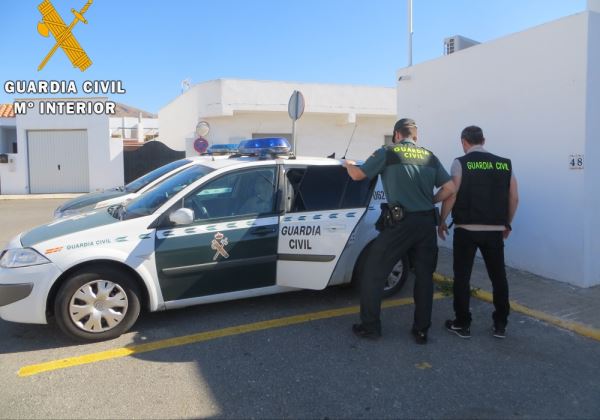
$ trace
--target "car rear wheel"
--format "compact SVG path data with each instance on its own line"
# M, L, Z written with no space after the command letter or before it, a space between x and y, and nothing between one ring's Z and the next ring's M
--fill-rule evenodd
M402 289L408 277L409 267L408 263L408 259L406 257L399 260L394 266L388 276L385 283L384 287L383 296L388 297L393 295Z
M407 281L409 272L409 260L406 255L393 265L390 269L390 271L385 283L383 293L383 297L389 297L395 294L401 290ZM353 280L352 282L357 284L363 276L365 271L365 267L370 245L368 245L363 251L358 260Z
M84 341L98 341L116 338L131 328L139 316L140 310L140 293L137 285L126 272L116 269L107 268L100 270L91 270L94 272L80 272L67 279L58 292L54 305L56 321L60 329L72 338Z

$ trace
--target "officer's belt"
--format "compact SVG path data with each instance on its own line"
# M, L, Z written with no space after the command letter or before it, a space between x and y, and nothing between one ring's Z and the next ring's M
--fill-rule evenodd
M430 209L432 210L421 211L417 211L413 212L407 211L405 213L406 216L414 215L418 216L420 215L424 216L429 215L433 215L435 211L435 209Z

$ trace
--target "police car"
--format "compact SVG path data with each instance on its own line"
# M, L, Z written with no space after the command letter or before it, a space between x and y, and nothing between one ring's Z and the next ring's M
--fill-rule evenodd
M209 156L215 155L220 157L237 152L237 145L213 145L213 150L211 150L204 156L181 159L162 166L140 177L124 186L87 194L75 198L65 202L55 210L54 217L58 218L83 213L90 210L102 208L130 201L144 193L174 174L188 167L201 162Z
M225 159L209 159L181 170L131 202L59 219L16 236L0 255L0 318L16 322L45 324L52 318L65 333L73 338L92 341L114 338L131 328L142 310L155 311L304 289L318 290L350 282L360 272L369 244L377 234L374 227L384 197L380 183L351 181L339 160L324 158L297 158L289 154L289 144L283 139L266 138L243 141L239 147L239 154ZM407 276L407 261L398 261L391 269L385 293L390 294L401 288Z

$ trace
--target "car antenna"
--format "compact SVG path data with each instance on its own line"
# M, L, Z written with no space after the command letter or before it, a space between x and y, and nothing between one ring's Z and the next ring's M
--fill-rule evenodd
M350 146L355 132L357 127L357 123L355 123L354 126L352 133L349 140L348 145L342 158L340 159L346 159L346 155L348 151Z

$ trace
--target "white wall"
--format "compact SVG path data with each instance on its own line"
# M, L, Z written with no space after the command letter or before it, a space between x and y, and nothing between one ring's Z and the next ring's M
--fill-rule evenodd
M28 178L27 135L27 130L57 130L80 129L87 130L88 140L89 171L90 191L122 185L124 180L123 155L123 149L121 140L111 140L109 136L109 119L107 115L39 115L37 103L34 108L29 110L26 115L17 115L16 120L17 131L18 153L8 157L14 161L6 165L0 165L0 177L2 181L2 194L29 194ZM106 98L95 98L99 101L105 101Z
M569 17L405 69L400 69L397 76L410 76L397 82L398 116L415 118L420 128L420 143L433 150L448 169L454 157L461 155L460 132L467 125L479 125L484 129L488 151L511 158L518 179L521 201L506 248L507 264L547 277L583 286L591 285L590 270L584 270L585 194L584 177L589 174L592 162L588 151L585 171L569 170L568 155L586 152L586 83L597 83L598 71L593 75L587 68L587 30L588 12ZM588 99L597 113L598 97ZM587 131L598 128L589 123ZM451 246L451 238L441 245ZM592 70L599 70L596 60Z
M159 111L159 123L161 128L159 140L175 150L185 150L186 139L195 138L194 133L196 125L200 118L206 119L223 115L221 103L221 82L217 80L195 85L161 109ZM211 125L211 132L213 128Z
M361 143L357 136L370 139L371 145L383 145L383 133L390 135L395 119L395 91L391 88L344 85L335 85L264 81L222 79L202 83L194 86L161 109L159 113L160 129L160 140L177 150L189 150L194 134L195 126L200 119L208 121L212 128L207 138L214 143L231 143L250 136L254 133L291 133L292 122L287 113L289 97L295 89L303 93L306 104L305 113L297 123L298 139L298 149L301 154L314 153L323 156L331 147L322 143L350 137L354 121L360 121L353 143ZM335 146L338 156L346 148ZM351 152L361 150L352 145Z
M343 116L316 114L306 114L297 121L296 130L297 151L301 155L319 156L324 157L336 152L337 159L342 157L352 134L354 123L349 123ZM292 131L292 123L287 113L279 112L236 112L232 117L207 118L212 130L207 137L211 143L236 143L243 139L252 138L253 134L285 133L290 135ZM384 144L384 137L392 132L395 117L375 117L357 116L356 121L356 129L348 153L347 157L355 159L365 159L377 148ZM186 155L190 156L197 155L193 148L193 138L189 137L186 146Z

